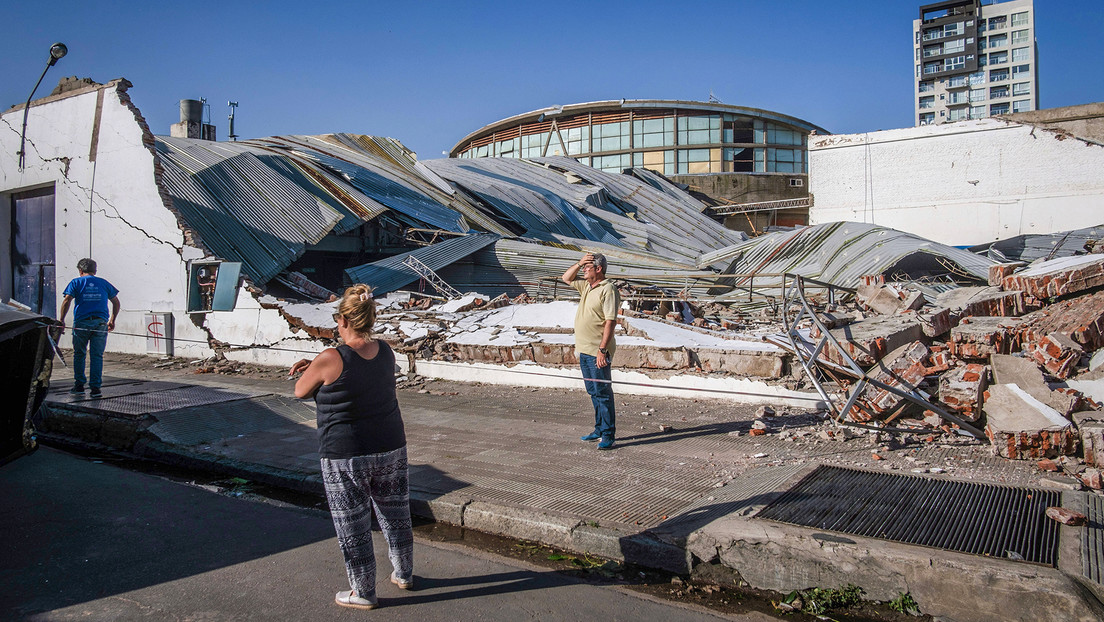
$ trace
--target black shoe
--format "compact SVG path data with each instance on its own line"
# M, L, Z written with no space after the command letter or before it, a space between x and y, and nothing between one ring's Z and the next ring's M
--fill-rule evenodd
M85 390L84 385L80 384L75 384L69 391L70 394L79 395L83 395Z
M100 388L91 388L90 391L90 397L94 398L98 398L102 397L102 392Z

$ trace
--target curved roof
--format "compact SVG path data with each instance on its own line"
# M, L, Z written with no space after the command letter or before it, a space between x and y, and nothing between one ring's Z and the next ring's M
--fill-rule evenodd
M455 156L469 142L489 133L501 131L515 126L521 123L533 123L559 117L591 112L626 111L644 109L663 109L672 108L686 110L708 111L756 117L788 124L810 132L815 131L821 134L831 134L828 130L798 118L769 110L710 102L650 99L633 100L621 99L553 106L509 117L483 127L465 136L450 150L450 156Z

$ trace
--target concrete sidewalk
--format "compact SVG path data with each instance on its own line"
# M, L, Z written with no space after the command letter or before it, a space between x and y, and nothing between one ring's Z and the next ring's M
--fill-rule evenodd
M697 563L723 564L734 570L753 587L780 591L857 584L874 600L890 600L908 591L924 613L955 620L1095 620L1104 618L1098 597L1100 524L1061 528L1057 567L821 531L753 517L756 513L821 464L907 474L918 465L935 465L935 480L980 481L1022 487L1040 485L1040 476L1030 464L997 459L985 445L973 443L924 443L888 450L872 435L842 442L799 431L816 429L816 418L806 413L783 413L769 422L776 433L751 436L755 407L697 410L690 399L662 403L673 429L662 433L638 398L619 398L617 450L603 453L578 440L594 420L585 392L498 388L507 398L489 399L485 388L456 386L454 395L399 391L410 451L413 510L418 514L475 529L683 573ZM55 369L54 387L36 424L44 438L107 447L162 462L230 474L292 489L321 493L313 403L290 398L291 382L186 371L108 354L103 398L68 395L64 368ZM1062 506L1093 509L1098 498L1070 490L1062 493Z

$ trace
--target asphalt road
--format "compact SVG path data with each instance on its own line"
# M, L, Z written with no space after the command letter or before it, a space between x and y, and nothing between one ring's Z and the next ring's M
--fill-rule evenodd
M348 587L329 516L321 512L238 499L165 479L43 448L0 469L0 613L0 620L337 620L384 616L391 620L717 620L715 614L647 598L616 587L587 585L559 574L456 545L416 541L416 590L403 593L387 581L390 565L377 537L380 609L366 612L341 608L332 603L334 592ZM739 619L764 620L768 617L754 615Z

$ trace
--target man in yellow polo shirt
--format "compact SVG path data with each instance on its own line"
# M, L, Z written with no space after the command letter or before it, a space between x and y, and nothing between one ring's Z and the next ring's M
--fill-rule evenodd
M586 253L580 261L567 269L561 278L567 284L575 288L581 296L575 319L576 354L579 359L585 386L592 400L595 411L595 426L592 432L582 437L583 441L600 441L596 447L603 450L613 448L615 440L615 404L611 382L612 358L615 351L614 328L620 303L619 291L607 278L607 259L603 254ZM582 278L578 278L581 270Z

